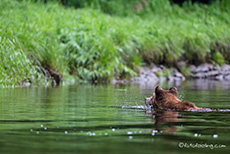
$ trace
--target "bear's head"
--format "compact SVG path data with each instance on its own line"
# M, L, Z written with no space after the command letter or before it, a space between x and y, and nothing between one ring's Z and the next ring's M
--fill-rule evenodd
M177 88L176 87L172 87L168 90L164 90L159 86L158 85L155 89L155 93L152 94L154 95L150 97L145 99L145 104L148 106L153 106L157 108L160 106L161 106L161 104L169 102L177 102L179 101L178 96Z
M177 89L176 87L172 87L168 90L164 90L159 86L158 85L155 89L155 98L157 101L162 100L170 99L171 100L178 99L177 93Z

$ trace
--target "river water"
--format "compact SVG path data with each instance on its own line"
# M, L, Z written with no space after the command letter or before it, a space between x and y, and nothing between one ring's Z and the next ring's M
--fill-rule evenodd
M115 85L111 84L105 85L96 85L84 84L68 85L51 88L40 87L20 88L10 88L0 89L0 153L101 153L125 153L137 154L144 153L215 153L219 152L224 153L230 153L230 111L230 82L225 82L198 80L194 80L181 83L159 83L165 90L171 86L176 86L179 90L179 96L181 100L188 100L194 103L199 107L218 109L222 109L227 112L186 112L156 111L146 110L144 106L144 98L152 95L155 85L143 84Z

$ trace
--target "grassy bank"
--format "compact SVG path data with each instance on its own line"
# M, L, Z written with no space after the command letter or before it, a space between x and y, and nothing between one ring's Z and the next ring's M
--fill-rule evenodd
M176 65L176 61L184 60L190 63L197 64L205 62L211 62L217 64L230 63L230 19L229 15L230 1L216 2L208 6L199 4L191 5L187 4L182 7L175 5L171 5L165 1L164 5L159 3L154 7L158 8L154 11L147 9L138 13L124 17L115 15L109 15L97 10L88 8L78 9L64 7L57 3L36 3L25 1L20 2L11 0L0 0L0 61L3 61L0 65L0 85L17 85L27 81L34 83L52 78L52 76L47 75L47 69L64 76L73 75L81 79L89 81L109 81L112 77L121 78L127 78L136 74L138 67L144 64L164 64L170 66Z

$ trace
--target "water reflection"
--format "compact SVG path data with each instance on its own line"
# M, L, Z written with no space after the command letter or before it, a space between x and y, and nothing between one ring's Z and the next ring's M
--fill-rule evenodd
M159 131L157 132L170 133L175 133L177 131L177 127L174 123L178 122L178 116L179 116L178 112L172 111L165 111L161 110L161 111L150 110L146 110L146 114L151 115L154 122L154 126L155 130ZM165 126L166 124L166 128Z
M157 82L153 82L149 83L145 82L137 84L136 84L139 88L143 94L144 94L150 91L150 90L154 90L157 85L159 85L162 87L167 89L168 88L174 86L178 88L178 90L215 90L221 89L224 90L229 90L230 88L230 81L226 80L224 81L212 80L202 79L198 79L196 80L176 81L171 81L167 82L163 81Z
M208 90L221 89L225 90L230 89L230 81L223 81L202 79L196 79L198 80L193 80L183 83L186 85L182 85L192 90Z

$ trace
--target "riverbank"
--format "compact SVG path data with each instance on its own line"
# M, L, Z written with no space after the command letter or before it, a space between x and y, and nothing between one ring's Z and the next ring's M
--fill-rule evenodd
M114 78L118 80L129 79L135 77L142 66L161 65L178 68L177 62L182 60L191 65L198 65L204 63L210 63L219 65L229 63L230 59L229 50L230 35L229 22L230 24L229 12L230 2L225 0L208 5L199 4L193 5L188 5L181 7L167 3L165 5L157 4L155 12L146 12L125 16L108 15L102 11L88 7L79 9L75 9L70 7L66 7L54 2L50 2L46 4L39 2L35 3L27 1L3 0L0 3L0 62L0 86L13 86L35 84L51 84L56 85L69 78L76 78L80 80L91 82L108 82ZM182 69L181 73L186 75L186 69Z
M119 80L113 79L113 81L112 81L114 84L119 83L135 83L145 85L149 84L152 85L156 85L157 83L166 81L169 82L181 82L185 80L196 79L201 80L199 79L204 79L220 81L230 81L230 65L226 64L220 65L222 66L218 66L208 63L202 64L197 66L193 65L189 65L185 68L184 67L185 62L179 62L181 66L180 68L168 68L162 65L155 66L151 67L147 67L145 66L141 67L138 76L133 78L129 80ZM184 74L180 73L186 70L182 70L186 69L187 73L186 75L182 75Z

